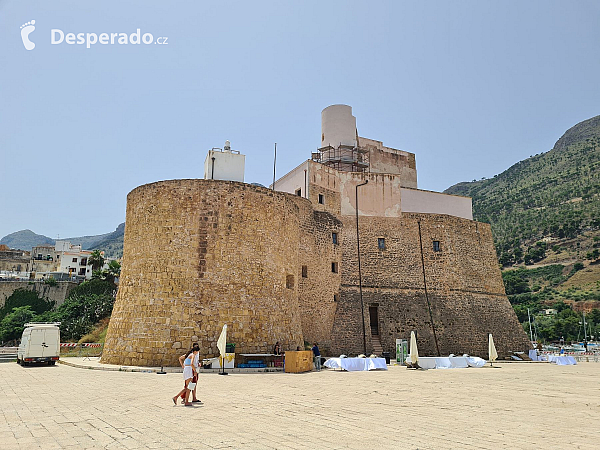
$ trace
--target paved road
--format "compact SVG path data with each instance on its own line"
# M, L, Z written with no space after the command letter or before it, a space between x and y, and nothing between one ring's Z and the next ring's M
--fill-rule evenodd
M94 371L64 366L23 368L15 364L0 365L0 449L63 448L280 448L284 449L317 448L380 448L435 449L458 448L575 448L590 449L599 447L600 393L600 363L583 363L576 366L558 366L547 364L503 364L501 368L414 371L392 366L388 372L351 373L328 371L299 374L272 373L268 374L200 375L200 396L205 405L193 407L175 406L170 399L182 385L181 374L156 374Z

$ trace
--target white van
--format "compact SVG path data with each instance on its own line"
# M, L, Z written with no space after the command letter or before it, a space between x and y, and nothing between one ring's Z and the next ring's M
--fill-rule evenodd
M46 362L50 365L54 365L59 360L60 348L60 332L59 328L60 322L56 323L27 323L23 332L21 340L17 353L17 363L24 365L34 362Z

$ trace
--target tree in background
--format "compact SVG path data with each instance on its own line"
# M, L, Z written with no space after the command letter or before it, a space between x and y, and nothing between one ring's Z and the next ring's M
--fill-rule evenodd
M119 262L115 260L113 260L108 263L108 268L104 270L97 270L93 272L92 278L95 279L105 280L113 284L115 283L115 278L120 277L121 266Z
M72 339L77 340L86 334L89 333L93 326L101 320L111 315L115 299L112 295L106 294L97 294L79 295L69 295L69 297L52 315L56 320L61 322L61 335L66 339Z
M35 312L31 308L29 305L14 308L11 312L4 317L0 323L0 341L3 344L13 341L18 340L21 336L23 332L25 323L33 321L36 316Z
M28 306L34 314L41 314L52 309L55 305L55 302L49 301L38 296L37 292L28 289L20 288L14 291L6 300L4 306L0 310L0 320L12 312L15 308L26 306Z
M92 270L93 272L99 270L101 270L104 265L105 260L100 251L101 250L93 250L92 253L88 259L88 263L92 265Z
M115 260L113 260L109 262L107 272L107 279L113 283L114 283L115 279L116 278L120 276L121 266L119 262Z
M64 303L53 311L54 302L48 302L38 297L36 292L21 289L16 291L7 301L5 307L0 310L3 314L0 323L0 341L6 342L19 339L23 331L23 325L27 322L61 322L61 337L67 340L78 340L89 332L97 323L111 316L117 289L113 282L114 276L111 280L103 279L93 279L80 284L70 292ZM119 268L113 263L113 272Z

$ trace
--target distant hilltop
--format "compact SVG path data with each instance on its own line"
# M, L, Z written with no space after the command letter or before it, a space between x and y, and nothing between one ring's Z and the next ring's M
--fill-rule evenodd
M447 189L445 193L468 196L472 197L474 219L491 224L499 261L504 266L525 263L568 261L581 260L599 247L600 233L600 115L581 122L567 130L550 151L537 154L515 164L503 172L489 179L459 183ZM543 260L549 256L553 256L550 261Z
M97 235L67 238L63 239L69 241L75 245L81 245L82 249L89 250L99 249L104 251L107 257L116 258L122 257L123 239L125 223L121 223L113 232ZM55 239L43 235L37 234L30 230L26 229L9 234L0 239L0 245L5 245L10 248L31 251L32 247L43 244L55 245Z

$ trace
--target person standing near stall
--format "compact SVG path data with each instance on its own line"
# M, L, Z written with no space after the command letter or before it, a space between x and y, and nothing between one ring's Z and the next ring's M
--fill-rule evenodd
M321 369L321 356L317 343L315 342L312 348L313 356L314 354L315 369L318 371L322 370Z

